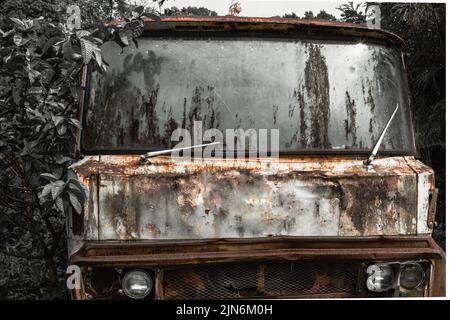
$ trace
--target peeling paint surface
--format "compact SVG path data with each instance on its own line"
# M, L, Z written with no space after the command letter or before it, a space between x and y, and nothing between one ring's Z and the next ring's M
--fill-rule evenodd
M197 163L163 157L154 158L150 164L141 164L138 156L101 156L99 162L96 155L73 168L83 181L90 182L95 172L99 172L98 209L98 222L85 217L88 230L98 230L98 240L169 239L247 238L275 236L360 236L383 235L410 235L429 232L429 230L417 227L427 223L422 208L424 199L418 198L418 187L417 172L431 172L412 157L391 157L374 160L374 171L368 171L360 159L353 157L283 157L278 161L260 158L254 161L219 160L212 159ZM92 234L86 230L86 236Z
M432 234L432 229L427 223L429 211L430 200L430 196L435 187L435 178L433 170L425 165L419 161L408 159L408 163L411 167L417 174L417 183L418 187L417 198L418 207L417 216L417 234Z

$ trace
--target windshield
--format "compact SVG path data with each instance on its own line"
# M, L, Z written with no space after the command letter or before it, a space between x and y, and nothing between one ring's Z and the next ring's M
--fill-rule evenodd
M137 47L120 48L117 44L109 43L102 47L103 56L109 65L106 74L90 73L87 108L85 108L83 142L83 150L159 150L173 147L177 142L171 142L171 133L178 128L193 129L194 121L202 121L203 130L214 128L223 132L227 129L279 129L279 152L314 151L371 151L397 103L400 107L379 150L413 151L413 141L406 85L399 49L374 44L323 40L273 39L235 37L231 38L187 38L183 39L161 38L140 38Z

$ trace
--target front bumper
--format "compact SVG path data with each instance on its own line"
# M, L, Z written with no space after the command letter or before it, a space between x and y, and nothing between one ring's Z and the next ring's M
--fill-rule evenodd
M422 295L432 297L445 296L445 254L430 237L407 236L395 237L382 237L347 238L333 237L321 238L273 237L258 239L182 240L163 241L113 242L87 242L81 250L71 257L70 263L81 267L83 275L82 288L73 291L74 299L97 298L124 298L120 288L120 274L128 269L139 268L148 270L154 279L154 288L147 299L188 299L293 298L381 297L392 296L392 292L378 293L369 292L365 286L367 264L382 262L407 261L423 261L429 265L428 280L423 289Z

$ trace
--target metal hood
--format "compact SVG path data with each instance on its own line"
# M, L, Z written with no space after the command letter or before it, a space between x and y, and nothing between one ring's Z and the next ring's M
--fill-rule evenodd
M228 238L254 238L276 236L358 236L426 234L432 232L427 224L429 194L434 185L433 171L412 157L391 157L376 159L371 170L364 166L362 157L317 157L281 157L278 162L271 159L243 160L204 160L198 163L172 159L168 157L153 158L149 164L141 164L138 156L88 156L72 168L89 189L89 201L84 211L81 225L71 218L69 238L84 240L145 240Z

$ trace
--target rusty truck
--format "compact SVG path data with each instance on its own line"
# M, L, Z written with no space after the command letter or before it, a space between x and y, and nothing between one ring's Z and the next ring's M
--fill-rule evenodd
M101 48L109 67L104 74L87 69L83 78L83 97L80 109L82 128L79 141L80 159L71 167L88 190L88 198L81 215L75 213L68 217L67 226L70 264L79 266L82 276L81 286L71 292L74 299L227 299L258 298L432 297L445 295L445 255L431 236L435 220L437 190L433 170L417 160L407 79L402 50L403 40L390 32L347 23L292 19L228 17L164 17L159 21L147 17L137 44L124 48L110 42ZM279 129L279 154L277 158L263 156L238 158L222 157L204 158L201 162L162 154L143 161L141 156L148 152L173 148L172 133L179 128L192 131L196 120L208 129ZM379 150L367 161L377 142Z

